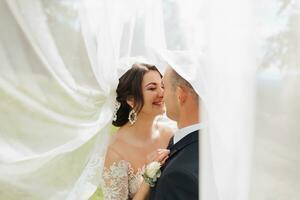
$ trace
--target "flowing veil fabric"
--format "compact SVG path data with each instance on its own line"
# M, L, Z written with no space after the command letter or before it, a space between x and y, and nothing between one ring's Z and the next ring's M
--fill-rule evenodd
M0 23L2 32L0 45L1 71L0 83L1 91L1 130L0 197L6 199L88 199L100 184L103 161L111 130L111 122L115 97L115 90L119 76L135 61L144 61L148 51L146 47L154 45L159 49L164 47L164 39L161 21L155 22L161 19L162 12L160 1L137 1L133 0L125 2L116 0L90 1L14 1L0 1L1 17Z
M107 124L110 123L111 109L104 90L100 88L96 81L96 76L89 66L89 62L82 39L77 18L77 7L80 2L28 1L1 1L1 42L1 79L1 134L1 182L1 199L65 199L68 194L85 167L94 149L100 147L94 143L100 140L104 143L107 136ZM106 81L100 86L105 87Z
M0 2L0 123L0 199L71 199L88 199L97 187L101 188L101 174L105 153L112 130L111 122L118 78L135 62L148 62L156 65L162 72L167 65L171 65L180 74L191 83L203 101L203 118L207 126L201 137L200 195L202 199L233 200L248 199L254 122L255 99L256 53L266 56L258 59L266 68L281 63L287 79L284 106L290 103L288 96L298 87L296 78L289 73L298 73L299 59L293 53L295 41L299 41L299 30L287 29L284 35L277 26L266 26L269 21L257 22L261 19L275 19L268 13L262 12L256 18L257 5L265 5L258 2L243 0L218 1L168 0L52 0L6 0ZM290 24L285 20L281 21L280 25L290 27L294 24L299 24L299 5L292 1L274 0L281 13L293 7L293 18L285 14L283 19L291 19ZM260 48L258 38L266 42L266 47ZM252 37L256 27L258 33L267 35ZM288 49L288 54L281 49ZM291 121L297 118L294 114Z

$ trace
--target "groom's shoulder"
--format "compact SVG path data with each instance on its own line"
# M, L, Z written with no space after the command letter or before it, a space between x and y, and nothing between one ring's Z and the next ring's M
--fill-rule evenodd
M197 190L198 186L198 176L197 172L188 168L184 168L184 166L177 166L179 167L168 168L170 169L164 171L160 177L158 186L160 191L165 191L167 190L171 192L172 190L174 193L175 189L177 192L175 193L181 193L181 191L184 193L188 191L189 194L193 193ZM162 192L157 192L160 193Z
M194 171L189 169L189 168L183 165L181 166L176 167L166 170L165 173L161 176L161 180L166 179L170 180L171 179L188 179L192 181L198 181L198 177L197 173L194 173Z
M194 169L198 168L199 156L199 149L198 142L197 140L187 145L182 149L171 159L169 163L166 167L166 171L178 170L182 170L187 169L193 171L194 171Z
M192 147L195 145L190 145L190 146L185 148L185 149L178 153L178 155L173 158L168 164L164 170L162 174L162 179L166 178L168 179L172 179L172 177L178 180L183 180L188 179L193 182L198 180L198 173L199 163L198 154L194 151L196 151L195 147ZM179 177L184 177L182 178Z

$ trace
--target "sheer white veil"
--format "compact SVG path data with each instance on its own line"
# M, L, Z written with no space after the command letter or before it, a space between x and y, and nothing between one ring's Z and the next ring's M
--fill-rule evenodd
M118 79L135 62L146 62L156 65L162 73L169 64L182 76L191 83L203 101L202 115L207 128L201 133L200 156L200 189L201 199L217 200L233 200L248 199L249 190L253 126L257 52L266 51L265 61L263 65L276 67L278 63L283 65L288 90L283 92L285 99L281 106L288 109L293 115L290 122L296 119L295 103L287 99L298 87L297 77L289 74L298 72L299 58L296 45L299 40L299 30L286 28L282 35L277 26L299 27L299 1L274 0L278 9L269 9L275 11L294 7L294 18L289 18L285 15L278 25L272 15L269 22L259 20L269 18L263 3L258 17L253 12L261 2L245 0L216 1L208 0L198 1L188 0L55 0L5 0L0 2L0 124L0 199L88 199L97 187L101 187L101 174L105 154L112 130L111 123ZM257 38L262 38L261 33L269 36L262 39L269 44L268 48L257 49ZM266 122L269 118L276 122L275 114L270 113L260 116ZM252 37L257 28L258 37ZM292 102L289 108L286 102ZM268 103L273 101L266 98Z
M4 151L9 153L1 155L4 161L0 165L2 195L9 199L13 192L16 200L26 194L33 198L64 199L87 199L101 182L101 174L105 152L109 140L116 86L120 75L130 67L130 62L137 57L143 57L150 63L155 64L163 72L167 62L192 84L204 101L213 105L214 94L218 94L219 79L214 79L214 72L217 72L219 63L215 63L216 68L208 68L203 54L207 49L204 42L206 38L203 26L206 22L192 19L202 19L203 5L194 5L192 1L185 1L185 6L181 6L181 1L167 1L163 3L159 0L130 0L125 2L121 0L45 1L29 1L8 0L1 2L2 15L1 26L6 28L6 32L1 32L1 42L0 55L3 62L0 84L6 100L1 108L11 113L7 116L1 115L4 129L1 137ZM222 185L222 177L218 176L223 191L233 191ZM218 173L221 175L227 172L214 168L212 174ZM223 155L219 151L215 154L218 159ZM15 121L22 130L12 124L11 120ZM209 134L217 138L223 135ZM234 149L230 149L229 155L233 155ZM232 190L236 184L228 184ZM229 128L221 131L226 135ZM212 162L213 167L221 165ZM216 102L215 110L220 107ZM209 77L216 82L209 82ZM209 95L208 91L216 91ZM235 156L228 160L236 160ZM31 121L25 118L31 116ZM177 33L170 31L170 27ZM7 146L9 140L12 145ZM25 133L20 137L20 132Z
M119 77L133 62L144 61L138 57L146 57L148 44L157 46L159 50L164 43L164 37L157 37L163 33L161 23L156 23L156 19L161 19L162 11L160 1L140 1L132 0L124 2L120 0L52 1L30 1L8 0L0 2L1 18L0 49L1 71L0 80L1 102L0 106L1 110L0 119L1 126L0 149L0 193L1 199L21 199L25 197L32 199L85 199L89 198L101 181L101 173L103 165L103 160L110 136L115 92Z

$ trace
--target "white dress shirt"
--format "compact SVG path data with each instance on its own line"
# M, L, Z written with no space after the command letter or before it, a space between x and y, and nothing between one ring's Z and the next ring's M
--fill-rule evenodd
M197 130L199 130L203 128L204 127L203 123L196 123L198 124L194 124L183 128L178 130L178 131L175 132L173 140L174 144L176 143L189 134Z

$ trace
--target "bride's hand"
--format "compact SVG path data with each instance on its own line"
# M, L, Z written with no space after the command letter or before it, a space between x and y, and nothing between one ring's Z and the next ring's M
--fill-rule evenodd
M168 156L170 152L168 149L158 149L152 152L148 155L147 156L147 164L152 163L150 162L156 161L163 165L168 158ZM134 200L147 199L149 198L149 194L150 188L149 184L144 181L138 191L135 195L133 199Z
M168 158L170 156L168 156L170 152L170 150L166 149L158 149L154 151L147 156L147 163L150 163L156 161L160 163L162 166Z

